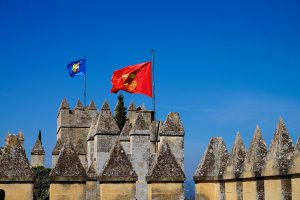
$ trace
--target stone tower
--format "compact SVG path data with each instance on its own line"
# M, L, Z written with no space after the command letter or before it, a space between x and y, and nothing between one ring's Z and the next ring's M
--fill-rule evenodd
M34 166L44 166L44 159L45 153L44 149L42 145L42 141L38 138L35 143L33 149L32 147L31 156L31 165Z

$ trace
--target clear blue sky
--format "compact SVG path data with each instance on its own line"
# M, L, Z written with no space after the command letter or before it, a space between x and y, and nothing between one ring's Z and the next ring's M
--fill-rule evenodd
M168 112L173 111L179 112L186 130L185 143L185 168L188 180L192 176L210 138L214 136L223 137L229 150L239 129L242 137L248 147L256 125L259 124L268 147L273 136L278 119L282 116L294 142L300 134L300 0L228 0L210 0L160 1L156 0L146 1L134 0L122 1L113 0L109 1L45 0L26 1L0 0L0 55L1 65L0 96L1 102L0 121L1 145L4 145L4 138L8 131L16 133L20 130L24 131L26 152L29 154L37 136L38 130L42 129L43 142L46 152L46 165L50 166L51 153L56 139L56 117L59 106L63 97L67 98L73 108L77 99L83 100L83 77L70 78L66 70L67 62L87 56L87 88L88 102L93 98L99 108L106 98L112 108L116 107L116 95L110 93L111 84L110 79L113 71L128 65L150 60L150 50L155 49L155 66L157 109L157 118L164 121ZM124 94L127 106L132 99L136 104L145 103L147 108L152 109L151 99L142 95Z

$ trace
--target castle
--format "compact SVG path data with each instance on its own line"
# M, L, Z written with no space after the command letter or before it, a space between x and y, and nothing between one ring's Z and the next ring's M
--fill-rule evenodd
M62 100L57 116L57 141L52 153L52 170L50 174L50 187L49 192L51 200L63 200L67 199L82 200L144 200L148 199L165 200L179 200L184 199L184 129L178 113L169 113L164 122L154 120L153 111L148 111L143 107L136 107L132 102L128 109L127 120L122 130L119 129L113 117L109 106L106 100L99 111L98 111L93 101L86 107L78 100L74 109L70 109L66 99ZM282 119L280 118L272 141L269 149L264 141L260 129L256 127L249 150L246 149L239 132L237 133L232 150L228 151L222 138L212 138L193 177L195 184L195 200L300 200L300 137L295 146ZM6 144L4 149L0 151L0 200L4 198L10 200L21 199L30 200L34 198L35 178L32 167L44 165L44 150L41 142L38 138L31 152L31 165L26 157L23 146L24 140L23 133L19 131L18 135L8 134L6 138Z
M86 107L78 100L74 109L70 109L67 100L63 99L57 115L57 141L52 153L52 170L50 174L50 200L71 199L101 200L126 199L184 199L184 129L178 113L169 113L164 123L160 121L154 121L154 113L145 109L145 107L135 107L133 102L129 105L127 119L124 128L120 131L106 100L99 111L93 101ZM14 179L0 180L0 188L4 189L7 199L13 199L20 198L13 191L18 187L17 193L23 195L22 199L32 199L33 182L34 178L22 146L22 136L8 135L3 157L0 163L0 177L8 173L3 165L4 159L9 153L6 163L10 162L21 170L26 165L26 175L15 174L21 178ZM37 140L31 152L31 166L37 166L44 165L44 152L41 141ZM12 163L13 157L22 157L23 164L16 160ZM20 151L18 155L12 155L16 148ZM15 141L11 146L11 140ZM22 184L23 188L18 186Z

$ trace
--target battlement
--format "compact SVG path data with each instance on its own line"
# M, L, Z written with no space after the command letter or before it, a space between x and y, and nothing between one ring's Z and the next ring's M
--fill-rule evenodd
M212 138L194 175L194 180L196 183L196 199L203 199L205 196L208 199L260 199L294 199L295 196L299 197L299 192L295 189L300 183L299 174L300 176L300 163L299 146L300 136L296 145L293 144L282 118L280 118L272 141L268 150L258 125L256 128L248 151L246 149L239 132L237 134L230 155L222 138Z

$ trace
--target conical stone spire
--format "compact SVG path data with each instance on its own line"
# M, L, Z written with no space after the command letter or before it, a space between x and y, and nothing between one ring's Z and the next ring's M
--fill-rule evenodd
M167 118L165 122L162 127L160 135L163 136L183 136L184 134L184 129L178 112L170 113L172 112L168 113Z
M114 118L113 117L108 104L106 100L103 105L97 121L96 128L96 133L99 134L111 134L115 135L120 133L120 130Z
M282 174L288 173L287 172L287 170L292 166L293 162L293 158L294 146L287 129L281 117L280 116L274 136L272 140L267 158L269 160L274 160L274 163L273 167L278 170Z
M183 171L172 152L168 144L169 143L164 142L160 148L158 154L158 156L154 160L149 171L148 172L146 176L146 180L148 181L163 182L182 182L185 180L185 176Z
M97 180L97 174L95 168L96 170L96 168L94 160L93 160L87 171L87 176L88 180L94 181L92 180Z
M227 166L232 166L232 174L236 177L234 178L239 178L242 173L243 173L244 167L244 163L246 156L246 150L244 144L242 140L239 132L238 132L235 139L233 148L229 157Z
M50 180L53 181L85 181L87 177L85 170L81 163L79 158L72 145L69 141L67 141L61 151L56 165L52 170L50 174Z
M32 155L44 155L45 153L44 149L40 140L38 139L37 139L32 149L31 154Z
M59 110L64 109L70 109L69 105L66 99L67 98L63 98L63 99L60 106Z
M107 100L105 100L103 105L101 109L102 110L109 110L110 112L110 108L108 103Z
M148 130L149 128L147 125L147 124L144 119L141 113L139 113L137 118L133 127L134 130Z
M247 155L247 163L249 163L251 167L251 172L256 176L261 176L262 170L264 169L267 153L267 147L265 142L263 138L260 130L258 125L257 124L250 146L249 151Z
M63 146L60 137L58 140L57 138L56 144L52 152L53 155L59 155L60 152Z
M6 139L6 145L0 163L0 180L1 182L10 181L34 181L35 176L31 169L29 162L26 156L25 151L17 135L8 135Z
M93 100L92 100L89 105L88 108L88 110L97 110L97 108Z
M83 110L83 105L80 100L81 99L78 99L75 107L75 110Z
M130 124L129 120L126 120L125 124L121 132L120 137L120 141L130 141L130 138L129 133L132 128L131 124Z
M111 151L108 159L102 171L99 176L99 180L102 181L117 181L117 182L121 181L130 182L137 181L137 175L133 168L132 164L127 156L125 151L120 143L120 142L117 141Z
M128 106L128 111L136 111L136 107L132 101L131 100L129 107Z
M228 151L222 138L218 137L216 137L211 139L209 144L196 171L194 175L194 181L207 180L216 180L221 179L223 175L225 170L228 157Z

